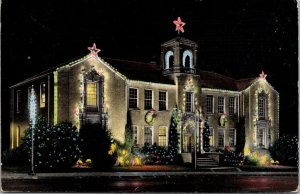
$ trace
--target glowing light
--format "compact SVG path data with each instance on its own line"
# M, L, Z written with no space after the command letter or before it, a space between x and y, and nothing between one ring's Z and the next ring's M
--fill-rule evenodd
M29 118L31 126L34 128L35 124L36 124L36 107L37 107L36 103L36 99L35 92L33 86L31 88L30 94L29 109Z
M88 50L90 50L90 54L94 56L97 56L99 54L97 53L101 51L101 50L97 48L96 49L96 45L94 42L92 47L88 47Z
M58 123L58 72L56 71L52 74L54 74L54 125Z
M263 70L260 75L259 73L259 77L262 79L266 79L267 75L268 74L263 73L265 72Z
M178 17L176 21L175 19L173 22L176 26L175 31L178 31L178 35L180 32L184 33L184 29L183 26L187 23L183 22L182 21L180 17Z

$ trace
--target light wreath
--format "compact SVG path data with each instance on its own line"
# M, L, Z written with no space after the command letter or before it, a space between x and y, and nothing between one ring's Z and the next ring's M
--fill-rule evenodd
M155 120L156 115L157 117L157 112L154 110L149 110L145 115L145 122L150 125L154 125L153 124Z

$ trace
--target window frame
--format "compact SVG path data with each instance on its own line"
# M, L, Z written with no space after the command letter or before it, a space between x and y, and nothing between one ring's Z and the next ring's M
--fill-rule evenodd
M161 91L160 89L159 94L159 99L158 97L159 101L158 107L159 105L159 111L164 111L168 110L168 91ZM165 93L165 100L161 100L161 93ZM164 102L165 104L165 108L163 109L161 109L161 103Z
M230 147L234 147L236 144L236 129L234 128L229 128L228 138L229 144ZM233 138L231 135L233 134ZM232 141L233 139L233 143ZM232 132L233 130L233 133Z
M85 90L86 94L86 107L89 108L97 108L99 104L98 102L99 94L98 86L98 82L88 81L86 83L86 92ZM94 84L95 86L95 94L94 94L96 98L95 99L95 105L89 105L88 102L89 96L88 89L88 85L90 84Z
M158 129L158 146L163 147L167 147L168 145L168 134L167 136L168 132L168 127L166 126L159 126ZM160 129L163 129L164 127L165 131L164 135L160 134ZM162 145L161 145L160 137L164 137L163 142L164 140L164 144Z
M20 113L21 111L20 112L20 107L21 103L20 105L21 101L21 90L17 90L16 93L16 113Z
M128 105L129 109L138 109L139 105L139 89L138 88L130 87L129 86L128 93ZM136 98L131 98L130 95L130 90L136 90ZM136 100L136 106L135 107L131 107L130 104L130 100Z
M144 146L147 142L149 146L153 145L153 126L145 125L144 128ZM149 133L146 133L146 128L151 130L150 131ZM147 135L146 137L146 134L151 136L149 137L151 138L147 138L146 140ZM146 141L148 140L152 141L150 143Z
M214 128L212 127L209 128L210 132L209 139L210 139L209 143L210 147L213 147L214 145Z
M223 128L218 128L218 147L224 148L225 146L225 129ZM223 145L220 145L220 133L222 130L222 133Z
M193 113L194 111L194 92L188 91L186 92L185 101L185 110L186 112L190 112ZM191 102L189 102L190 104L190 110L188 110L188 104L187 106L188 103L188 99L187 101L188 97L188 94L191 94L191 98L190 96Z
M237 114L236 113L236 97L229 97L228 100L228 111L229 115Z
M206 95L206 113L209 114L213 114L214 112L214 99L213 95ZM211 110L210 112L208 108L209 106L209 101L208 100L210 96L211 98Z
M154 93L152 89L145 89L144 92L144 110L148 110L153 109L154 103ZM151 100L150 98L146 98L146 90L147 92L151 91ZM150 103L151 105L152 106L148 106L147 103ZM147 97L149 97L148 95ZM147 108L146 106L147 104Z
M47 99L46 98L46 84L47 83L44 82L40 83L40 97L39 95L40 102L40 108L45 108L46 106ZM43 96L44 93L44 98ZM44 88L44 92L43 90Z
M225 112L225 97L223 96L218 96L218 114L224 114ZM223 100L219 100L222 99L223 98ZM222 102L222 104L219 103ZM222 108L223 109L220 108L221 106Z

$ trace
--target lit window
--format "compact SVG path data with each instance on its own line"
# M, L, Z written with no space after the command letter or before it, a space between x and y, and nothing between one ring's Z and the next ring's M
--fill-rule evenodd
M186 112L193 112L193 93L191 92L186 92L186 103L185 106L186 104L185 110L186 108Z
M133 139L134 145L137 145L138 144L137 137L138 139L137 131L137 129L138 131L137 126L132 126L133 132Z
M258 99L258 114L259 118L265 118L266 114L266 99L265 95L260 95Z
M129 88L129 108L137 108L138 106L138 89L134 88Z
M144 135L144 141L145 145L152 145L152 127L150 126L145 126Z
M207 110L207 113L213 113L213 96L211 95L207 95L206 100L207 105L206 103Z
M152 90L145 90L145 100L144 98L145 102L144 100L144 106L146 110L149 109L153 108L152 107Z
M87 84L87 95L86 93L87 98L86 103L87 101L87 106L93 107L97 106L97 83L90 82L88 83Z
M166 131L167 133L166 127L162 126L159 127L158 140L158 145L161 146L165 146L167 145L166 136Z
M208 129L210 130L209 141L210 139L209 144L210 146L214 146L214 129L212 128Z
M224 97L220 96L222 97L218 97L218 113L224 113Z
M46 85L45 83L41 83L40 86L40 108L44 108L46 105Z
M229 146L232 147L235 145L236 134L236 130L234 128L230 128L232 129L229 129Z
M163 91L159 91L159 108L160 112L162 110L166 110L167 108L167 92Z
M17 90L17 94L16 92L17 96L16 101L17 99L16 106L16 112L19 113L20 112L20 108L21 102L20 104L21 100L21 96L20 98L21 94L21 90Z
M218 129L218 146L220 147L224 147L224 129Z
M231 115L235 113L236 113L235 104L235 99L237 98L233 97L229 97L229 114L231 114Z

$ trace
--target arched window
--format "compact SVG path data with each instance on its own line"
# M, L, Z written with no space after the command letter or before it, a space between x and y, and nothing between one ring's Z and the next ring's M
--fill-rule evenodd
M168 51L167 53L166 51L165 58L165 67L163 68L168 69L173 67L174 59L174 53L172 51Z
M193 58L192 54L190 50L185 50L183 53L183 61L182 59L183 63L183 66L187 68L192 68L193 66L192 64Z
M267 108L267 95L263 92L261 92L258 96L258 113L259 119L264 119L266 118Z

